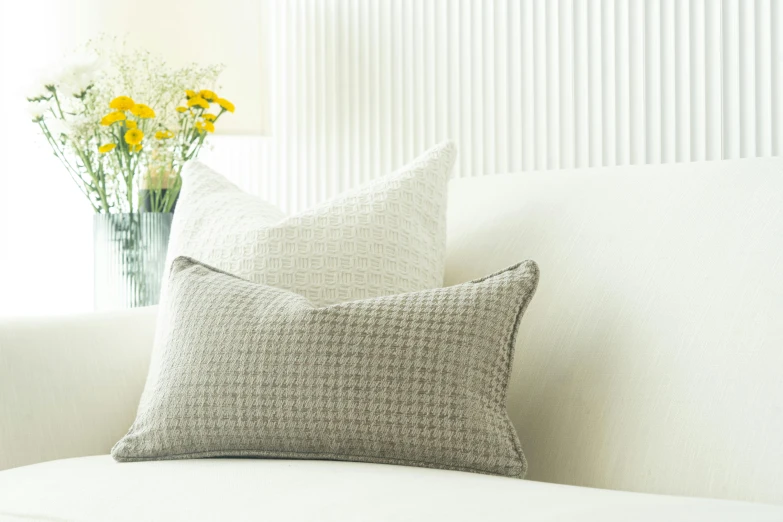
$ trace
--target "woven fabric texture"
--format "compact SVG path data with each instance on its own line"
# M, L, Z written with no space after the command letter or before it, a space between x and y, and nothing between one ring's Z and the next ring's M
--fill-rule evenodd
M111 452L117 461L130 461L225 456L332 459L433 467L523 477L527 466L519 441L506 412L506 394L518 323L537 286L539 268L529 260L487 277L456 286L317 307L303 297L287 291L247 281L181 256L172 266L165 324L159 324L161 344L155 347L153 366L135 422Z
M198 162L188 162L183 172L183 186L172 227L166 267L178 256L188 256L251 281L289 290L305 296L316 306L442 286L445 260L447 183L456 157L456 148L450 141L431 149L403 168L302 213L287 217L273 205L244 192L218 173Z

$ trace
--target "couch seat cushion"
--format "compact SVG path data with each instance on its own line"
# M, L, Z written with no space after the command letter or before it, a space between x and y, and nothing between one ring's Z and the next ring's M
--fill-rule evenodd
M101 521L181 520L192 522L211 520L283 520L312 522L316 520L406 520L447 521L508 520L541 521L570 520L583 522L708 520L712 522L733 521L783 521L783 507L747 503L599 490L459 472L362 463L245 459L210 459L116 464L108 455L47 462L0 472L0 520L52 520Z

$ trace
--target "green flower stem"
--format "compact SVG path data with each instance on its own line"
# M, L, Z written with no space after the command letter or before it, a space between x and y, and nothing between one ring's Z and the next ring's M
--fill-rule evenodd
M135 171L133 163L133 158L129 147L130 146L126 147L127 161L127 171L123 176L125 180L126 184L126 195L130 213L134 213L133 196L133 175Z
M124 140L122 129L123 125L117 126L113 125L112 134L117 144L115 149L120 166L120 171L125 187L129 213L135 213L133 201L133 185L134 169L132 157L128 144Z
M92 167L91 162L89 162L81 148L72 142L72 148L76 151L89 175L96 184L96 188L100 198L103 209L107 214L109 210L108 200L104 191L99 189L101 185L99 179L95 174Z
M103 194L106 195L107 191L106 190L106 175L103 168L103 163L104 162L100 161L100 155L99 157L98 164L99 168L101 188ZM96 131L95 136L95 141L100 144L100 137ZM108 209L108 203L107 206Z
M90 185L83 180L76 169L71 165L62 151L46 125L41 121L39 124L45 137L50 144L53 150L55 155L68 172L77 186L90 203L90 204L95 212L99 212L99 207L96 206L89 194L91 189Z
M60 112L59 118L62 120L65 120L65 118L63 110L60 103L59 98L55 89L52 90L53 94L53 97L56 103L57 108Z

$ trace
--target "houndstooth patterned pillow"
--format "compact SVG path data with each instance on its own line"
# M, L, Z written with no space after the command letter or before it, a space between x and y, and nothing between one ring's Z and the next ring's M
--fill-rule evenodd
M172 227L166 267L177 255L189 256L246 279L295 292L320 305L442 286L445 260L447 184L456 155L454 143L446 142L431 149L405 167L298 215L287 217L274 206L242 191L218 173L198 162L188 162L183 172L183 186Z
M317 307L297 294L237 278L187 258L177 258L172 267L167 321L159 324L159 340L138 415L127 435L114 446L112 456L119 461L235 456L346 460L433 467L523 477L527 464L504 404L518 323L537 286L538 268L531 260L482 279L456 286Z

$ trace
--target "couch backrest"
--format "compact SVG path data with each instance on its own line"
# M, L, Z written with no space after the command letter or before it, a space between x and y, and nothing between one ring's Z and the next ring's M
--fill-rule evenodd
M523 259L535 259L541 267L540 287L521 324L508 405L528 459L530 479L596 487L783 503L783 159L767 159L498 175L453 180L451 188L446 284L454 284L484 275Z

